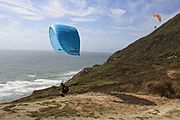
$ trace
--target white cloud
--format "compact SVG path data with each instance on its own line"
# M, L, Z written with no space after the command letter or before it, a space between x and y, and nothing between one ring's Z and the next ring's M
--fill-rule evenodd
M122 20L122 16L124 15L126 11L123 9L117 8L114 8L110 9L110 14L109 15L112 19L112 24L114 25L114 29L115 28L119 27L120 23L124 20Z
M125 10L117 8L113 9L110 10L113 15L122 16L125 12Z
M140 29L132 26L120 27L122 26L113 26L114 29L119 30L126 31L124 30L129 30L136 31Z
M66 13L72 16L83 17L85 17L92 14L96 12L96 9L92 7L88 7L87 9L83 9L75 10L76 9L72 10L67 10Z
M50 0L46 3L44 3L40 6L37 8L34 6L30 0L9 1L3 0L1 1L0 2L0 10L12 12L16 14L21 18L29 20L41 20L47 18L57 18L66 17L71 20L78 22L90 22L98 20L97 17L94 17L94 13L98 12L97 11L95 7L88 6L85 0L72 0L64 2L57 0ZM70 4L73 5L70 7L66 7ZM85 18L89 17L88 18L88 19Z
M42 10L47 14L52 17L63 17L65 16L69 18L74 22L90 22L98 20L96 16L95 18L93 14L96 13L96 8L92 7L88 7L85 0L72 0L64 2L56 0L49 0L48 4L44 6L42 6ZM70 5L74 4L73 5L73 6ZM70 6L72 7L69 7Z
M100 17L96 17L98 16L94 17L73 17L70 19L74 22L92 22L96 21L100 19Z
M10 4L8 5L16 6L20 6L26 8L32 7L32 4L30 0L15 0L17 1L11 0L6 1L8 0L1 0L1 3Z
M7 1L3 0L1 1L0 2L0 10L12 12L17 14L21 17L25 19L36 20L36 19L32 19L33 16L33 18L37 18L38 21L39 20L44 18L39 14L37 9L36 8L32 6L31 2L27 0L26 1L24 0L14 2L16 1Z
M97 12L95 7L89 6L87 5L87 1L85 0L70 0L64 3L65 7L64 9L66 10L66 13L72 16L76 16L76 17L80 16L78 17L83 17L94 14L96 12Z
M59 1L57 0L49 0L49 2L44 6L42 6L42 10L43 14L47 15L51 17L61 17L65 15L65 11L63 7Z
M24 15L26 16L22 16L22 18L29 20L35 21L44 19L44 17L43 16L33 15Z
M5 15L0 15L0 19L4 19L11 18L9 16Z

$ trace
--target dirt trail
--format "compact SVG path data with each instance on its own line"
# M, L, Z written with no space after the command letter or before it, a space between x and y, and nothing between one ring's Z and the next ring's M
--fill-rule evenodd
M156 96L146 95L140 95L124 93L113 93L109 95L98 93L85 93L87 94L70 95L63 97L57 97L56 99L46 100L35 102L12 104L0 104L0 120L51 120L55 119L60 120L95 120L93 119L102 120L130 120L128 119L135 120L144 120L146 119L151 120L155 120L159 119L164 120L179 120L180 116L180 100L176 99L172 100Z

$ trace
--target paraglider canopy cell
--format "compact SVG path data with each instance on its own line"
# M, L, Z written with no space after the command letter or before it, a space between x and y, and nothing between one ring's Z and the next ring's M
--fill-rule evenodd
M49 31L49 36L51 44L55 51L59 52L63 52L64 51L70 55L80 55L80 39L77 29L75 27L64 25L58 24L54 24L50 26Z

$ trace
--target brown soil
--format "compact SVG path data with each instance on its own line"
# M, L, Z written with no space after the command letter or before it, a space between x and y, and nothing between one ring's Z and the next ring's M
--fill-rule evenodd
M163 97L147 95L140 95L129 93L123 93L115 92L110 95L103 94L99 93L89 93L73 95L69 95L64 97L58 97L54 99L38 101L39 102L31 102L12 104L0 104L0 120L51 120L55 119L60 120L89 120L93 119L104 120L146 120L146 119L151 120L155 120L159 119L164 120L179 120L180 116L180 99L168 99Z

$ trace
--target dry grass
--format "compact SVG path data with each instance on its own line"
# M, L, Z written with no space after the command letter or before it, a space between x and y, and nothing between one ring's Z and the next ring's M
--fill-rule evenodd
M11 108L13 108L17 105L11 104L10 105L3 107L3 110L7 112L15 113L15 111Z

